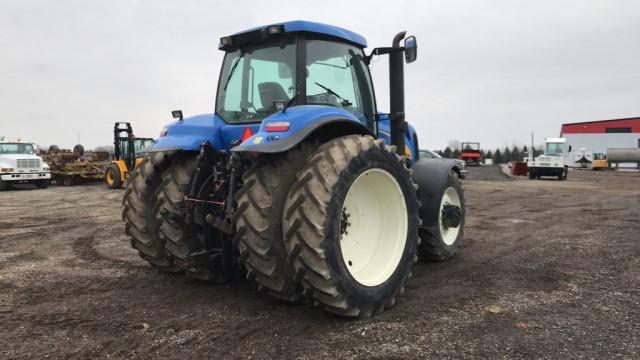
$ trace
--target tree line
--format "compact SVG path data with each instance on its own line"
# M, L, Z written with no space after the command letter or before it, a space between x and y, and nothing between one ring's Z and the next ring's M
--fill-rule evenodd
M492 159L494 163L499 164L507 163L513 161L523 161L528 155L524 150L516 145L511 147L498 148L494 150L488 149L490 150L481 149L480 152L482 162L486 159ZM461 150L457 148L452 150L449 146L444 149L435 151L441 156L445 158L451 158L458 159L460 158ZM543 149L534 149L536 157L543 153Z

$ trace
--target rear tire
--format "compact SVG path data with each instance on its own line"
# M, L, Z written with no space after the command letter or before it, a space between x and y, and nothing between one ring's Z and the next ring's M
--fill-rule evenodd
M454 174L450 173L446 183L442 189L440 189L436 198L440 200L430 205L438 207L433 213L438 214L438 218L431 227L421 227L419 232L422 243L418 249L418 253L421 260L437 261L438 262L445 261L455 255L462 244L465 220L465 203L464 192L460 180L456 178ZM459 206L461 210L461 218L459 224L455 227L446 227L443 223L443 215L444 207L446 204ZM429 206L430 204L423 204L423 206Z
M122 181L119 167L115 164L111 163L105 171L105 182L110 189L121 189L123 184Z
M148 155L130 176L123 199L123 211L122 216L125 223L125 233L130 236L132 247L138 250L140 256L156 268L168 272L177 272L182 270L174 264L174 259L166 252L163 241L158 234L158 225L154 213L157 200L155 193L161 181L161 174L168 165L172 153L156 152Z
M314 148L309 144L302 145L283 154L262 155L243 176L243 186L236 196L237 208L235 217L236 231L234 242L238 247L240 254L240 261L244 264L248 278L252 278L271 296L288 302L298 302L302 297L302 289L294 277L294 271L288 259L284 244L282 228L282 215L287 194L295 180L297 172L305 166L308 156Z
M306 294L314 300L314 304L340 316L362 317L381 312L395 304L396 296L402 293L412 265L417 260L416 249L419 244L418 233L418 203L414 186L404 159L396 154L394 147L387 147L382 140L375 140L369 136L352 135L334 139L322 145L309 158L309 163L299 174L287 197L283 218L286 249L296 274L295 278L300 280Z
M227 269L221 269L221 261L205 265L193 266L186 266L189 262L190 251L197 251L205 248L205 227L210 225L206 224L203 217L195 216L192 223L188 224L184 223L182 207L184 203L185 195L189 194L191 186L197 166L196 159L196 153L187 153L175 156L172 160L170 165L162 175L162 182L156 191L157 201L154 212L159 225L159 235L168 253L174 257L176 265L184 269L189 277L218 283L222 283L230 279L233 274Z
M51 181L48 179L44 180L39 180L36 182L36 186L40 189L45 189L49 187Z
M74 185L74 180L72 175L65 175L62 180L63 187L64 186L70 186Z
M79 157L83 156L85 152L83 145L79 144L78 144L74 146L73 151L73 152L78 154Z

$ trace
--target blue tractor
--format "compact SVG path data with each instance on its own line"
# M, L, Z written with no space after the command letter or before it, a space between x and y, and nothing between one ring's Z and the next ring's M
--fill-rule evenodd
M416 60L417 41L401 32L395 36L391 47L375 48L368 56L364 51L368 42L360 35L338 27L305 21L293 21L255 28L220 39L219 49L225 52L213 114L183 118L181 110L172 112L177 121L164 128L159 139L129 180L123 201L123 218L133 246L151 265L168 272L185 272L188 276L220 283L242 274L256 281L260 291L289 302L309 300L331 313L349 317L370 316L394 305L396 297L403 292L405 282L411 275L411 266L420 258L443 261L455 254L462 240L465 214L463 189L451 163L418 159L418 139L414 128L404 121L404 64ZM390 114L378 113L369 66L372 56L389 55L390 73Z

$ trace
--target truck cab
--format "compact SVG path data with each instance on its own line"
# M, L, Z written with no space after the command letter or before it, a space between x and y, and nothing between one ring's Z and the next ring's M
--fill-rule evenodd
M0 190L4 190L11 187L11 185L28 183L33 184L40 188L46 188L50 183L51 176L49 167L40 157L36 155L36 147L33 143L17 142L0 142Z
M571 151L571 146L566 145L566 139L562 138L547 138L545 141L545 150L543 155L536 157L532 160L531 157L527 158L528 171L530 179L541 178L541 176L553 176L558 177L559 180L566 180L568 172L568 156Z

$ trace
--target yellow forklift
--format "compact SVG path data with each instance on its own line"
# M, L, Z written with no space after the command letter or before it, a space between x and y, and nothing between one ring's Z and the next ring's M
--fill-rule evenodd
M105 171L105 181L108 187L112 189L119 189L127 179L130 172L139 165L147 151L152 147L155 142L154 138L136 138L129 122L116 122L114 126L114 154L111 163Z
M609 166L608 160L606 159L606 155L602 153L594 153L594 158L592 162L592 168L594 171L601 170L606 170Z

